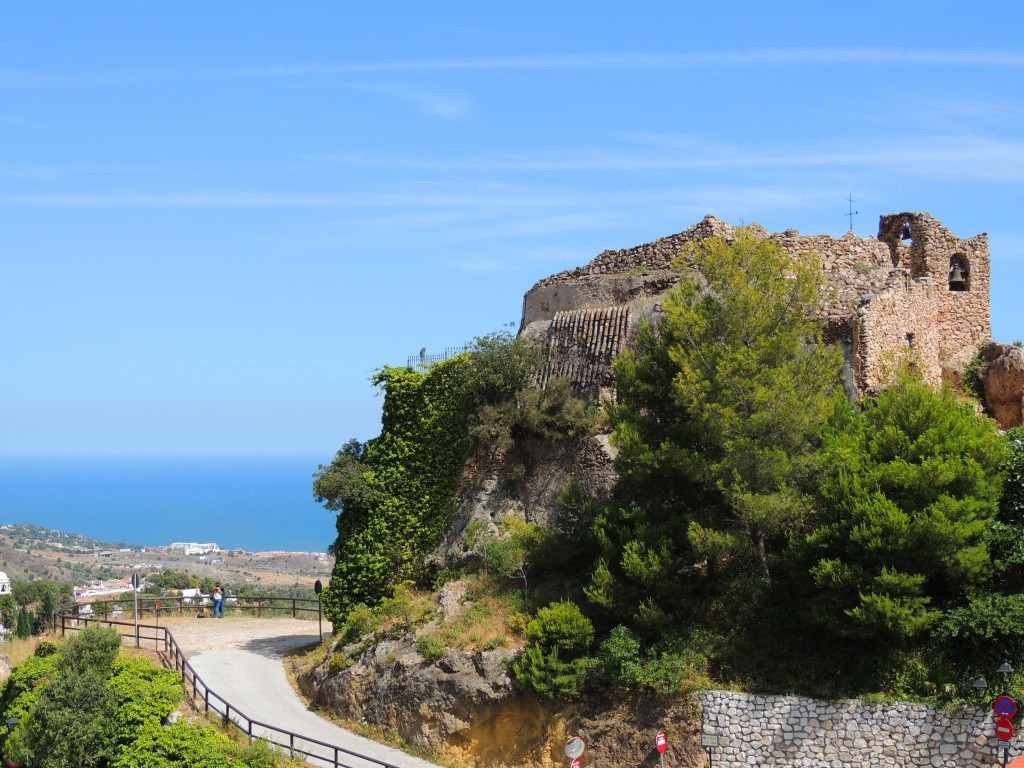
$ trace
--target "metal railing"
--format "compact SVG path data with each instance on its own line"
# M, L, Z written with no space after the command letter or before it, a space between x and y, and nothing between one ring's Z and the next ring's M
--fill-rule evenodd
M471 344L468 342L460 346L446 347L442 353L426 354L425 347L419 355L410 355L407 359L407 367L412 368L419 366L426 366L445 361L470 350Z
M108 616L108 604L125 604L124 600L110 599L72 606L55 612L55 627L58 621L62 638L69 631L77 631L94 622L116 627L122 638L134 638L137 648L144 641L154 641L155 649L166 667L180 673L186 693L197 706L201 703L206 714L215 713L247 735L250 741L259 738L288 751L290 755L298 755L335 768L400 768L393 764L264 722L252 719L209 687L188 661L169 628L148 624L120 620ZM305 598L268 597L259 598L256 604L244 607L257 611L260 618L265 605L277 600L290 605L293 618L301 612L317 612L319 605L317 600ZM161 598L147 609L159 616L161 611L169 611L161 603L179 601L183 598ZM81 610L82 606L104 604L102 615L83 614ZM203 606L183 606L178 604L179 615L184 615L185 610ZM299 603L317 603L317 608L300 607ZM141 597L139 615L143 614Z
M225 603L225 611L239 612L261 618L265 616L290 616L297 619L320 615L320 601L315 598L282 597L274 596L229 596ZM159 597L138 595L138 614L140 618L150 615L155 617L197 615L213 607L208 596L194 597ZM102 612L102 620L133 614L135 597L129 592L119 597L109 597L85 602L66 608L65 612L77 612L75 618L88 619L98 619L97 610ZM90 606L90 610L83 613L84 606Z

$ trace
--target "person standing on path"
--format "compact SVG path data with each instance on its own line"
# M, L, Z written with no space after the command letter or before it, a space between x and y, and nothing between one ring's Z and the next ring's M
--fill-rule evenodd
M212 594L213 604L213 614L214 618L223 618L224 598L224 593L220 584L216 584Z

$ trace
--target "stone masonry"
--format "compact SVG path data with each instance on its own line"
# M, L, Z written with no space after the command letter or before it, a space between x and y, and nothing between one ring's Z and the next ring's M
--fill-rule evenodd
M789 696L767 696L721 691L705 691L698 696L703 710L702 734L718 736L719 744L711 753L715 768L745 768L752 766L770 768L978 768L1002 764L1003 755L994 732L994 717L991 708L968 707L950 711L936 710L922 704L900 703L871 705L855 700L824 702ZM1015 740L1008 750L1012 759L1019 752Z
M843 345L850 388L861 394L880 387L895 363L909 355L927 381L940 382L945 365L968 360L991 338L989 252L985 233L964 241L949 231L928 213L903 212L880 217L878 237L803 235L793 229L774 234L755 224L749 228L759 238L771 238L795 257L811 255L819 259L829 284L821 312L826 324L825 341ZM709 215L686 231L628 249L604 251L584 266L543 279L525 294L520 332L544 340L548 361L545 376L568 375L582 392L606 396L610 392L612 351L632 342L642 320L657 316L665 293L680 280L675 259L688 245L713 237L734 238L735 228ZM595 337L593 322L604 323Z

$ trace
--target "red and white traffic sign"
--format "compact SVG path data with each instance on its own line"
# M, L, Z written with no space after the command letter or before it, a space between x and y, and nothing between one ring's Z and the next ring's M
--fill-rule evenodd
M656 745L659 753L664 753L667 747L667 743L666 734L662 731L658 731L656 738Z
M997 720L995 728L995 733L1000 740L1008 741L1014 736L1014 727L1011 721L1007 717L1002 717Z
M581 762L579 758L573 758L570 764L570 768L581 768Z
M1007 695L1000 695L993 703L993 709L997 716L1004 718L1011 718L1017 713L1017 704L1013 698Z

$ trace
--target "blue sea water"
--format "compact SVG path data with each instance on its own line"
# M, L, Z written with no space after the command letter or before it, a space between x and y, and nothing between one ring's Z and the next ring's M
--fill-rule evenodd
M0 524L28 523L80 534L107 542L150 546L167 544L174 541L217 542L222 548L255 551L282 550L323 552L334 541L336 515L312 501L312 475L318 464L331 458L286 457L139 457L123 458L93 457L0 458Z

